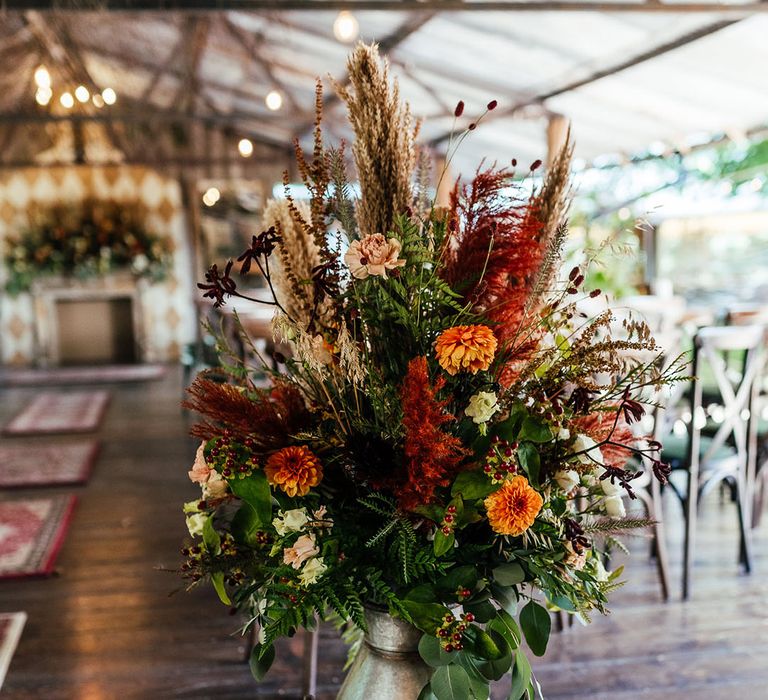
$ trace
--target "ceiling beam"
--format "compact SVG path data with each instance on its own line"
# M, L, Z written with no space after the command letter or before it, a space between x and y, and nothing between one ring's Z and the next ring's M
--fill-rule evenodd
M596 71L583 78L572 81L551 90L536 94L521 100L506 108L500 108L485 117L484 122L512 116L524 109L533 105L541 105L547 100L596 82L602 79L619 73L677 49L736 24L740 19L719 21L685 34L663 44L654 47L617 64ZM450 138L453 131L446 131L430 139L430 145L436 146Z
M375 10L456 12L595 12L646 13L719 13L744 16L750 14L768 12L768 3L751 1L740 3L732 3L715 0L709 2L684 0L679 3L669 3L652 0L637 3L630 0L501 0L250 0L94 0L90 2L79 0L2 0L1 6L5 10L109 11L122 12L149 11L171 11L204 12L228 10L249 11L272 11Z

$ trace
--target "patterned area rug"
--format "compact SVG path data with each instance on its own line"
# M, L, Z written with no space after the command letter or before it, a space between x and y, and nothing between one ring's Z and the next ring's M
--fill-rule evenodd
M6 674L22 633L27 617L26 613L22 612L16 612L14 613L0 613L0 689L2 687Z
M99 448L99 442L91 440L76 442L44 445L31 443L21 444L15 442L9 443L0 443L0 488L10 488L67 485L85 483L88 479Z
M40 394L34 400L6 425L4 432L9 435L34 435L64 433L77 433L92 432L98 428L109 401L109 393L105 391L82 391L62 393L46 392Z
M110 365L108 366L82 367L65 367L61 368L6 370L0 373L0 383L9 386L32 386L73 385L97 383L107 383L136 382L162 379L167 372L167 367L160 365Z
M0 578L13 578L33 576L49 575L53 570L56 558L64 540L76 501L76 496L61 496L43 498L31 498L0 501Z

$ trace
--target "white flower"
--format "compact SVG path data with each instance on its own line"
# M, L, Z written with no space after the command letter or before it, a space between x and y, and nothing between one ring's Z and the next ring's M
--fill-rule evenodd
M196 513L200 512L198 505L200 500L193 500L183 504L183 512L186 514Z
M280 536L284 536L293 532L300 532L309 521L306 510L302 508L280 512L277 517L273 520L273 525Z
M567 428L561 427L558 432L557 439L560 440L564 441L569 439L570 437L570 432Z
M224 498L228 489L228 483L217 471L211 470L208 480L203 484L202 491L203 498L207 500L214 500Z
M604 479L600 479L600 483L604 494L609 497L618 496L621 490L619 485L613 482L610 477ZM607 471L604 467L600 469L598 476L602 477Z
M559 470L554 474L554 478L557 483L564 492L569 492L579 484L580 480L579 474L574 470Z
M595 576L597 581L601 582L605 582L609 580L609 572L605 568L603 564L602 560L600 556L596 556L595 561Z
M596 463L603 464L603 459L602 452L595 441L590 437L580 433L576 438L573 447L574 452L579 453L576 458L583 464L594 465Z
M204 513L196 513L188 516L186 519L186 523L190 536L202 536L203 528L209 517Z
M613 495L611 496L607 496L604 500L604 506L606 513L610 516L620 518L626 516L626 510L621 496L617 495Z
M480 391L473 395L469 400L469 404L465 410L465 414L473 419L473 422L479 425L486 422L499 410L499 406L497 402L497 395L493 392Z
M327 569L327 567L324 563L321 558L313 558L306 563L299 577L301 584L305 586L313 584L320 578Z

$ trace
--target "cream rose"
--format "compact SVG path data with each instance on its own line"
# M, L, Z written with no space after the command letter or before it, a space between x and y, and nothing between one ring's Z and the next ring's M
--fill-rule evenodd
M557 483L564 492L568 493L580 483L580 475L574 470L559 470L554 474L554 478Z
M465 414L472 419L475 424L481 424L485 423L499 410L499 406L497 402L497 395L493 392L480 391L473 395L469 400L469 404L465 410Z
M196 513L188 516L186 519L186 524L190 535L193 536L202 536L204 526L208 519L208 516L204 513Z
M401 243L395 238L386 239L384 235L377 233L366 236L362 239L353 241L344 257L345 262L355 278L364 279L370 275L379 276L386 276L386 271L404 266L406 261L398 258L401 248Z
M211 470L208 480L203 485L202 493L205 500L214 500L223 498L226 496L228 489L228 483L217 471Z
M298 570L302 564L319 553L319 548L317 547L315 539L313 535L302 535L297 540L293 547L284 549L284 563L289 565Z
M605 498L603 503L605 511L609 516L621 518L626 515L626 510L621 496L617 495L612 495Z
M617 496L620 494L621 490L620 486L612 481L610 477L600 480L601 487L604 494L609 497L613 496ZM602 477L607 471L605 468L601 468L598 477Z
M292 532L300 532L309 521L306 511L302 508L298 509L294 509L279 513L277 518L273 519L273 525L280 536L284 536Z
M603 464L603 459L602 452L595 441L590 437L580 433L575 439L573 447L574 452L579 453L576 458L582 463L595 466L595 463Z
M314 558L306 563L299 577L301 584L305 586L313 584L323 575L327 568L321 558Z

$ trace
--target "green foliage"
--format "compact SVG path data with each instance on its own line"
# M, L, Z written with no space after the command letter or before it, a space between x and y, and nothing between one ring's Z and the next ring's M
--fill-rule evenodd
M535 601L531 600L522 609L520 615L520 624L526 640L533 653L538 656L541 656L545 653L551 629L551 618L549 612Z
M267 645L255 644L249 657L249 665L252 675L258 682L262 681L266 674L269 670L273 663L275 658L275 647L271 644Z

